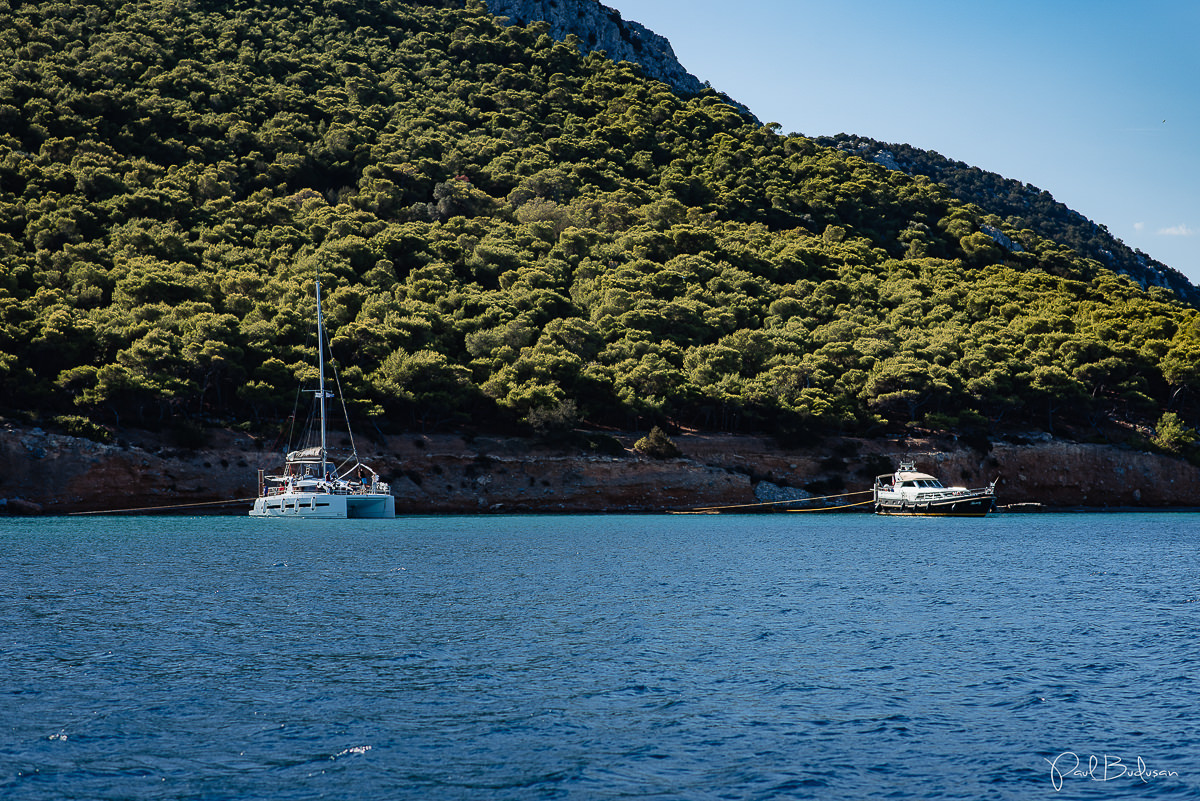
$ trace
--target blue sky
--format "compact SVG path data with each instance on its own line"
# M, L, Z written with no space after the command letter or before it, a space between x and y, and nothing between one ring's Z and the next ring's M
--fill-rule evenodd
M780 122L784 131L815 135L853 133L888 142L907 143L1044 189L1063 203L1108 228L1114 236L1200 282L1200 2L1158 0L1026 0L986 3L913 0L903 3L874 0L602 0L607 5L669 39L685 69L749 107L762 122Z

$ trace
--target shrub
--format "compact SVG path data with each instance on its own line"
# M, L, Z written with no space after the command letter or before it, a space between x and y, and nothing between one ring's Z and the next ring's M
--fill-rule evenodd
M1198 439L1196 429L1188 427L1175 412L1166 412L1161 417L1155 429L1153 440L1154 444L1163 449L1175 453L1179 453Z
M75 437L84 438L103 443L111 442L112 434L108 429L82 416L76 415L62 415L54 418L53 422L60 427L68 434Z
M634 445L635 450L652 458L659 459L677 458L683 454L675 443L658 426L654 426L647 436L636 441Z

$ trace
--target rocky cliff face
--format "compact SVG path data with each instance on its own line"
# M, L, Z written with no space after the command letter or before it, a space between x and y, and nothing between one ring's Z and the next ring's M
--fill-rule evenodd
M627 61L641 65L648 76L661 81L684 93L695 94L703 88L699 80L680 65L668 40L636 22L624 20L619 12L594 0L485 0L489 9L494 15L508 17L511 23L522 25L539 20L549 23L551 36L562 41L569 33L579 37L583 52L604 50L613 61Z
M760 504L773 501L848 493L843 502L865 501L875 473L888 472L902 456L915 458L918 468L938 475L945 483L977 487L997 478L1000 504L1038 503L1047 508L1171 508L1200 506L1200 470L1181 459L1105 446L1042 439L1028 442L997 442L985 454L954 442L833 439L808 449L783 449L769 439L726 435L685 435L674 438L685 455L680 459L652 460L628 450L617 456L594 455L519 439L408 435L364 448L359 441L359 452L391 482L399 513L558 512L661 512ZM128 439L110 445L9 425L0 430L0 513L59 513L157 508L186 513L205 510L245 514L256 491L257 470L277 467L277 457L247 436L230 432L210 431L208 448L188 451L157 435L127 431ZM631 433L616 437L628 447L638 436Z

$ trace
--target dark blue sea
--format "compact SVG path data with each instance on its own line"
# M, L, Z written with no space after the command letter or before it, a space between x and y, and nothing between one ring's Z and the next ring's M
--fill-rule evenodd
M11 801L59 799L1090 799L1200 798L1200 515L1166 514L1001 514L981 520L897 519L865 515L426 517L337 522L212 517L0 519L0 797Z

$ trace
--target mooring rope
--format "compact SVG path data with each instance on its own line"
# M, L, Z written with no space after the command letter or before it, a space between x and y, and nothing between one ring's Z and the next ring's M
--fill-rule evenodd
M253 502L257 498L247 498L216 501L149 507L143 507L90 511L80 511L67 513L71 516L98 515L107 514L115 514L133 512L158 511L220 505L226 505Z
M694 512L717 512L725 510L754 508L811 501L815 501L873 493L873 490L858 491L822 496L756 503L750 504L741 504L725 506L700 507L690 510Z
M848 508L871 504L875 502L874 498L865 501L828 507L788 509L783 511L790 512L833 512Z

